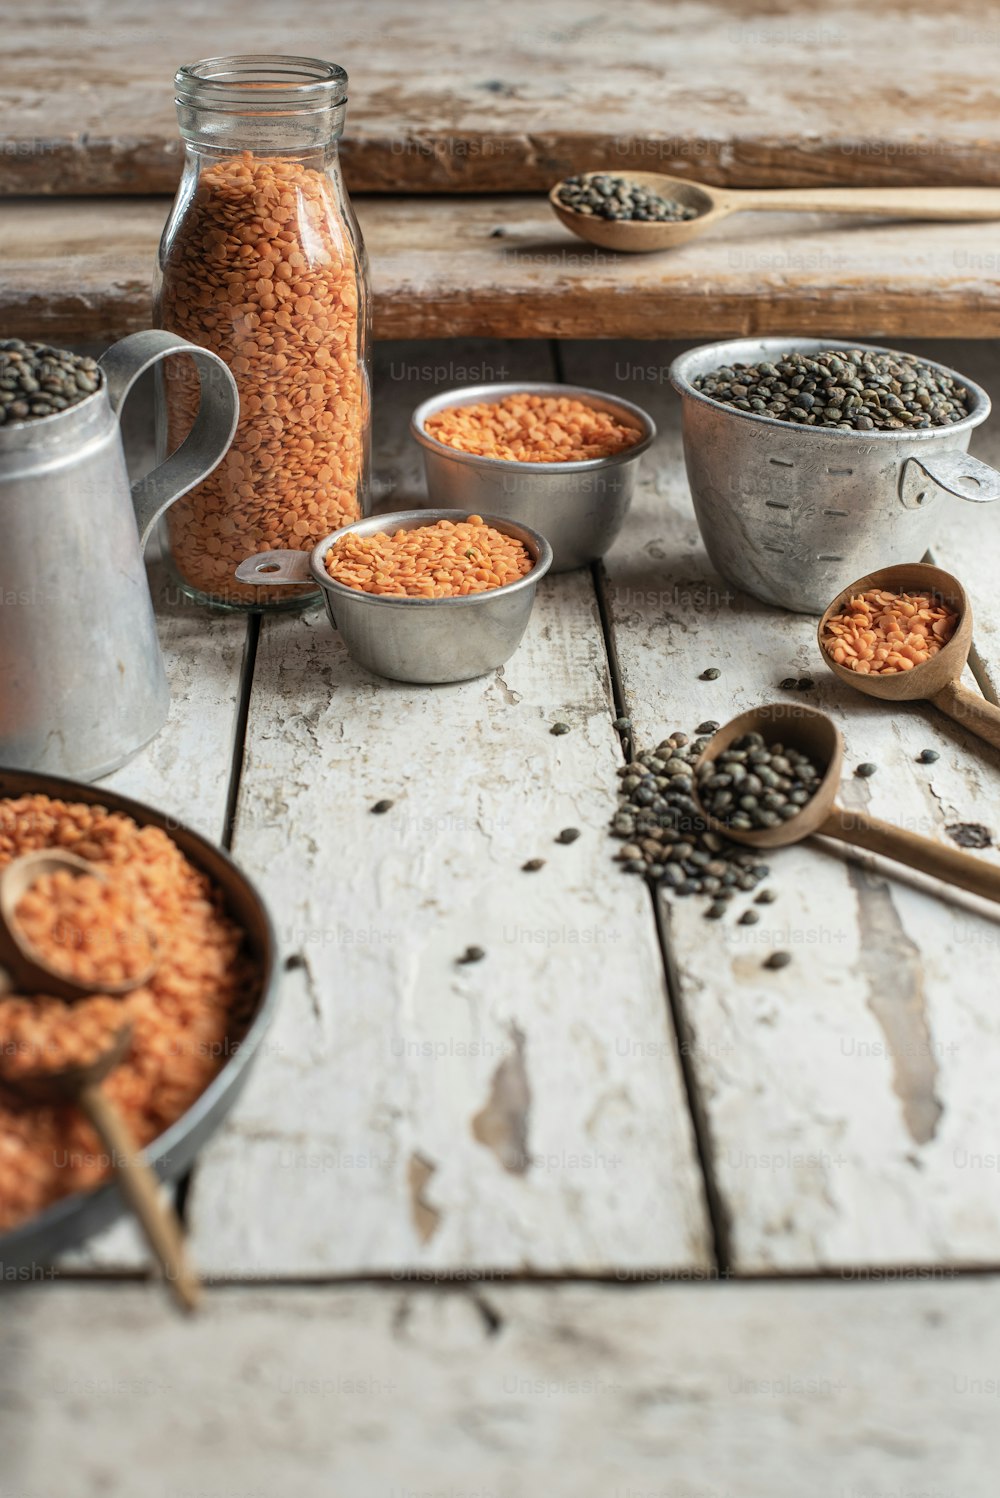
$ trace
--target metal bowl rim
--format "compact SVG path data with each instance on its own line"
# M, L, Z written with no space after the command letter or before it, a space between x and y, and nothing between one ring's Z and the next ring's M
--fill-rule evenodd
M627 399L588 387L552 382L493 382L461 387L432 396L417 406L411 416L410 431L415 440L428 451L488 472L516 472L543 478L594 471L615 466L636 459L644 453L656 438L657 430L652 417L640 407ZM604 409L616 407L634 417L643 434L637 443L619 453L597 458L554 463L535 463L470 454L441 442L425 431L424 426L427 417L451 406L473 404L481 400L497 400L514 393L552 395L573 398L588 397Z
M553 560L552 548L544 536L523 523L492 515L481 515L484 522L535 549L534 565L529 573L513 582L482 592L458 597L418 598L366 593L343 584L330 577L324 565L325 553L338 538L355 531L373 535L395 521L397 529L404 528L404 523L416 520L422 523L433 523L439 520L466 521L471 511L451 509L426 509L395 512L379 516L369 516L336 530L319 542L309 554L310 571L318 584L333 596L372 606L419 607L457 607L481 605L536 585L550 568Z
M273 1019L279 992L280 952L270 912L257 887L226 850L169 813L106 788L58 776L0 765L0 776L16 775L43 782L53 790L24 791L20 794L54 794L67 800L78 799L129 815L141 826L156 825L171 835L170 823L227 865L258 907L267 941L260 1001L244 1036L205 1089L181 1115L143 1148L152 1165L171 1154L233 1084L232 1069L242 1073L254 1058ZM0 1265L5 1253L15 1248L21 1235L58 1233L84 1204L98 1195L116 1193L118 1188L113 1180L62 1197L31 1218L0 1235Z
M985 389L953 368L921 355L908 355L890 346L840 339L774 338L725 340L700 345L674 358L669 369L670 382L679 394L724 414L789 434L864 442L899 443L903 441L925 442L951 434L971 430L987 419L991 411L991 400ZM916 358L925 365L953 377L975 396L975 404L972 411L959 422L925 429L904 428L897 431L844 429L829 427L818 427L783 421L754 412L745 412L702 393L690 383L687 370L696 359L711 350L747 351L766 350L760 357L782 352L813 352L857 349L907 358ZM722 359L723 363L735 362L730 355Z

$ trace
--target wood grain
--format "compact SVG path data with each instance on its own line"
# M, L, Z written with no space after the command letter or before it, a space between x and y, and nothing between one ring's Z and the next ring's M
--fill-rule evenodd
M314 1498L325 1491L374 1498L419 1494L511 1498L557 1491L585 1498L784 1498L927 1494L993 1498L998 1450L996 1388L1000 1333L985 1309L1000 1289L995 1278L920 1282L915 1277L900 1283L515 1287L477 1283L463 1289L236 1287L206 1292L199 1317L182 1324L152 1291L133 1286L12 1288L4 1295L0 1336L0 1423L7 1493L134 1498L140 1466L143 1497Z
M178 64L228 52L289 52L334 58L352 77L344 163L352 190L389 192L540 191L573 170L643 168L733 185L1000 183L1000 96L996 81L997 30L990 11L968 0L946 8L930 0L895 0L869 7L843 0L807 12L785 0L747 5L731 0L694 0L683 6L636 0L587 11L567 0L509 0L492 25L469 25L467 9L448 0L375 0L346 11L293 0L279 11L260 0L228 0L212 8L187 0L150 12L142 0L117 0L111 21L102 0L47 0L8 17L0 82L0 191L13 194L172 192L181 166L171 78Z
M591 575L586 571L546 581L521 646L501 671L465 684L429 689L378 680L352 664L324 614L264 622L257 659L233 852L267 897L290 962L272 1044L232 1122L206 1151L195 1174L188 1206L196 1262L220 1276L465 1273L502 1268L546 1273L648 1266L705 1267L710 1257L701 1183L671 1028L651 907L644 888L604 878L604 819L620 753ZM412 403L434 387L402 354L382 363L375 404L398 436L380 450L377 491L397 508L418 491L417 450L400 442ZM552 377L541 352L501 345L490 354L521 377ZM554 841L568 825L582 830L571 847ZM459 963L469 944L486 950L481 962ZM573 730L560 738L548 731L559 718ZM383 797L395 803L384 816L369 809ZM538 873L521 870L533 856L546 860Z
M992 338L1000 335L1000 282L996 224L905 224L814 215L740 214L689 246L648 256L614 255L587 245L562 228L542 198L364 199L357 204L373 268L375 335L381 339L475 336L504 338L713 337L759 334ZM6 335L62 341L111 340L150 324L152 270L167 208L164 200L136 198L97 203L80 200L12 202L0 211L0 323Z
M741 1272L811 1270L856 1264L1000 1263L1000 1201L989 1180L996 1124L995 1073L1000 1054L992 997L999 930L990 908L893 867L850 861L833 847L808 844L767 855L777 903L758 907L755 926L737 924L746 896L724 922L705 921L703 900L676 900L667 913L678 988L709 1146L709 1167L719 1187L734 1267ZM604 350L567 350L566 378L600 382L650 408L662 432L625 531L607 560L610 614L630 712L641 742L657 742L666 730L727 718L769 700L803 701L833 715L848 743L841 804L945 842L955 822L994 823L996 753L928 706L878 703L841 684L818 659L814 620L771 609L733 591L711 571L694 522L683 469L675 399L652 378L651 360L642 346L614 345ZM960 575L978 566L983 621L996 613L983 557L996 556L998 514L985 505L972 530L942 521L949 567ZM817 685L802 696L780 690L782 679L809 675ZM769 953L779 947L793 952L792 965L777 973L764 968ZM862 759L879 766L870 781L850 773ZM925 746L941 753L931 767L915 763ZM722 670L717 682L702 682L699 674L713 664ZM955 501L964 521L977 507ZM976 855L995 865L998 852L988 849Z

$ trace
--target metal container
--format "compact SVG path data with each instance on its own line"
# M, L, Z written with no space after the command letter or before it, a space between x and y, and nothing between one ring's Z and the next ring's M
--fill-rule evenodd
M648 414L631 402L586 388L552 383L472 385L440 394L420 404L411 417L411 433L422 448L428 492L431 504L465 508L466 513L492 514L516 521L543 534L553 549L553 573L588 565L603 556L617 537L631 503L641 457L656 437L656 426ZM466 454L435 439L426 432L426 420L446 408L498 401L515 393L567 397L609 413L642 434L637 444L611 457L564 463L526 463Z
M39 793L65 800L101 805L129 816L140 826L156 826L166 831L184 855L223 890L227 910L246 932L248 947L261 966L261 986L257 1003L245 1033L234 1039L230 1058L190 1109L145 1149L147 1159L162 1180L176 1180L188 1170L199 1151L229 1114L243 1087L260 1049L277 1001L278 950L274 930L266 908L254 886L226 854L198 834L158 811L107 790L53 777L0 768L0 797L6 798ZM0 1273L16 1266L41 1265L107 1227L126 1212L126 1205L114 1182L60 1199L34 1218L0 1236Z
M323 561L331 545L346 534L373 535L417 528L442 520L464 522L473 511L437 509L401 512L364 519L330 534L309 552L279 550L264 552L245 560L236 571L237 581L262 586L316 583L321 587L330 623L338 630L352 659L379 676L419 684L436 684L468 680L500 667L518 646L530 616L538 583L551 566L553 551L544 537L527 527L490 514L481 517L497 530L522 541L534 559L532 571L516 581L488 591L463 597L426 599L367 594L332 580Z
M827 349L862 349L895 354L882 346L826 339L739 339L702 346L673 360L669 377L682 399L683 442L688 478L700 531L713 564L725 578L762 601L805 613L821 614L833 597L854 579L879 567L921 559L930 544L947 494L978 502L1000 498L1000 473L967 454L971 433L990 413L987 392L962 375L928 359L922 362L955 378L969 390L970 414L954 425L916 430L859 432L805 427L725 406L693 388L692 379L726 365L772 360L790 352L814 353Z
M61 413L0 426L0 764L93 780L121 765L159 731L166 719L170 700L141 550L160 515L218 464L229 446L238 418L238 393L232 375L220 359L172 334L148 330L116 343L99 361L103 377L97 391ZM200 379L200 403L190 435L170 458L130 488L119 425L119 412L135 380L152 365L178 351L190 357ZM186 363L176 377L192 379Z

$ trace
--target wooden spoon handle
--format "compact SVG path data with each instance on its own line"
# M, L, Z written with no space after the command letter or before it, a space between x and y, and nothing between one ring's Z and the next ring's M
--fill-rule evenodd
M101 1139L115 1168L122 1193L133 1210L162 1269L168 1285L179 1305L186 1310L195 1310L200 1294L200 1283L186 1256L182 1228L173 1209L162 1201L158 1179L139 1150L119 1111L98 1084L83 1087L78 1096L79 1104Z
M930 699L935 706L973 733L996 748L1000 748L1000 708L956 681L948 683Z
M834 805L825 821L817 829L818 834L832 837L891 859L991 900L1000 902L1000 868L937 842L867 815Z
M1000 218L1000 188L980 188L944 187L936 188L901 187L897 188L815 188L765 190L745 189L719 192L728 210L770 210L792 212L831 212L843 214L861 214L932 220L984 220Z

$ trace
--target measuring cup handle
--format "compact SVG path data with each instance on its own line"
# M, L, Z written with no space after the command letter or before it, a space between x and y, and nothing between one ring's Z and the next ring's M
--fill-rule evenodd
M1000 708L956 681L948 683L930 699L936 707L976 735L1000 750Z
M145 330L121 339L98 360L105 376L111 407L117 417L135 381L148 369L173 354L190 356L198 372L200 391L199 405L192 428L180 447L166 460L131 487L141 547L145 546L154 525L167 508L212 472L227 451L235 433L239 416L239 394L234 378L221 358L174 334L161 330Z
M1000 868L937 842L867 815L835 805L817 831L821 835L832 837L896 861L988 899L1000 902Z
M1000 499L1000 471L963 451L948 451L938 453L909 457L903 467L900 480L900 500L906 508L918 508L925 503L929 479L936 486L957 497L970 501L983 503Z
M235 570L234 576L237 581L245 585L261 586L306 584L313 581L310 566L310 552L278 549L258 553L243 560Z

